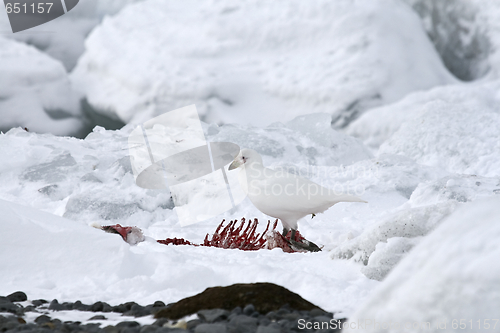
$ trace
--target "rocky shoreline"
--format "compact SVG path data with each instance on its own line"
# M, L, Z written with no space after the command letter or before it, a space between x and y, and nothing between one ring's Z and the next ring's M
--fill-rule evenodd
M333 314L317 308L309 310L297 310L292 308L287 304L281 307L276 311L270 311L264 314L257 311L253 304L249 304L243 307L237 306L231 310L219 309L199 310L194 314L179 320L172 320L168 318L158 318L157 314L171 306L160 301L144 306L131 302L112 306L104 302L97 302L93 304L84 304L80 301L60 303L56 300L36 300L28 301L27 295L22 292L16 292L5 297L0 296L0 332L19 332L42 333L56 332L123 333L156 333L171 332L218 333L247 332L270 333L293 332L340 332L338 328L346 319L333 319ZM81 321L62 320L55 318L59 311L67 311L88 313L87 320ZM120 322L107 325L106 321L112 313L115 317L120 315ZM141 324L141 319L146 317L150 319L151 324Z

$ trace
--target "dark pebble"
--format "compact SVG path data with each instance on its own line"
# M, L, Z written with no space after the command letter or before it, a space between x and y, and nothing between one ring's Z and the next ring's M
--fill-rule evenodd
M47 307L51 310L58 311L66 310L66 309L61 303L60 305L57 299L55 299L51 301L49 307Z
M246 329L247 328L252 328L254 332L258 323L258 319L251 317L250 317L243 315L237 315L230 320L230 324L238 328Z
M141 317L146 316L151 314L150 311L147 310L143 307L139 305L134 303L129 311L125 312L124 315L127 316Z
M205 323L198 325L194 330L195 333L226 333L227 331L226 325L219 323Z
M243 311L243 315L244 314L248 316L252 315L255 311L255 308L253 304L248 304L248 305L244 307Z
M186 325L187 329L191 331L197 326L202 323L204 323L199 319L195 319L187 322Z
M309 313L311 317L313 317L325 315L328 313L320 309L315 308L317 309L312 309Z
M40 316L35 319L35 323L39 324L40 325L51 321L51 318L49 316L45 315L42 315Z
M106 333L120 333L120 328L119 328L115 326L107 326L103 328L103 331Z
M218 321L224 320L228 318L230 314L230 312L226 310L220 309L213 309L209 310L202 310L197 313L198 317L202 320L206 322L211 323Z
M262 326L262 325L258 327L256 333L280 333L282 332L282 328L277 324L275 323L273 323L267 326Z
M91 306L84 304L80 301L79 300L74 303L73 304L73 308L74 310L85 311L90 311Z
M44 304L48 303L48 301L41 299L37 300L32 301L32 304L36 307L40 306Z
M144 325L144 326L140 328L140 333L151 333L156 332L156 331L158 328L158 326L152 325Z
M117 328L137 327L141 325L138 322L134 321L123 321L125 322L121 322L116 325Z
M27 296L24 292L18 291L7 296L8 299L12 302L18 302L27 301Z
M153 305L153 307L164 307L166 306L164 302L160 301L156 301Z
M153 325L161 327L166 323L170 321L166 318L160 318L156 320L153 324Z
M101 315L98 315L94 316L88 319L91 320L106 320L107 318L105 316Z
M21 314L22 310L21 306L19 306L13 303L6 297L0 297L0 312L7 312L15 314Z

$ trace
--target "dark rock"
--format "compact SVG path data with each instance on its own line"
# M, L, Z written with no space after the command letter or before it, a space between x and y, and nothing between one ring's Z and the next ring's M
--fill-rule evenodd
M127 316L141 317L146 316L152 314L147 309L135 303L134 303L129 311L125 312L124 315Z
M36 307L32 305L29 305L25 307L24 310L26 312L37 312L36 309Z
M280 333L282 332L282 328L277 324L275 323L273 323L267 326L262 326L262 325L258 327L256 333Z
M153 307L164 307L166 306L164 302L160 301L155 301L155 304L154 302Z
M229 311L221 309L213 309L209 310L199 310L197 314L199 318L206 322L211 323L218 321L227 319L229 317L230 313Z
M265 315L268 319L272 321L276 321L282 318L280 317L282 316L278 315L275 311L271 311L269 312Z
M96 302L90 306L90 311L95 312L102 312L103 310L103 302L97 301L99 302Z
M17 327L21 325L18 322L14 321L7 321L7 322L0 324L0 332L4 332L9 330L13 330L17 328Z
M318 308L316 309L314 309L309 312L309 313L311 317L322 316L327 314L329 313ZM330 317L333 318L333 317L334 316Z
M128 327L121 329L120 333L139 333L140 329L140 326L136 327Z
M317 316L312 319L313 322L329 322L331 318L326 316Z
M105 333L120 333L120 329L114 326L107 326L102 329Z
M34 320L35 322L36 323L40 325L51 321L51 318L49 316L45 315L42 315L38 317Z
M91 311L90 308L92 307L89 305L84 304L79 300L74 303L73 304L73 308L74 310L85 311Z
M193 319L195 320L191 320L186 323L186 328L191 331L197 326L202 323L202 321L198 319Z
M117 328L136 327L140 326L140 324L138 322L134 321L123 321L125 322L121 322L116 325Z
M24 292L18 291L7 296L8 299L12 302L18 302L27 301L27 296Z
M156 332L156 331L158 328L158 326L152 325L145 325L140 329L140 333L151 333Z
M168 318L159 318L161 319L157 319L153 324L153 325L161 327L170 320L166 319Z
M57 299L53 299L55 300L51 301L49 306L48 309L56 311L66 310L66 309L61 303L60 305Z
M121 305L113 306L112 309L113 312L124 313L130 310L128 309L127 308L124 304L119 304Z
M264 313L279 310L283 305L288 304L291 308L299 310L311 310L318 307L292 292L283 287L270 283L256 283L254 284L236 284L225 287L218 287L208 288L203 292L194 296L186 298L156 313L155 318L162 318L179 319L185 316L190 315L204 309L220 309L231 310L237 307L244 307L249 304L253 304L257 312Z
M265 317L260 318L259 321L259 325L262 326L266 326L270 324L271 322L268 318L264 316Z
M232 309L231 313L238 314L242 314L242 312L243 312L241 307L239 306L235 307L234 309Z
M13 303L6 297L1 297L0 300L0 312L7 312L15 314L18 313L19 310L21 310L23 309L19 306Z
M204 323L195 327L194 332L197 333L226 333L227 331L226 327L224 324L216 323Z
M88 321L93 320L107 320L107 318L105 316L101 315L96 315L94 316L88 319L90 320Z
M258 319L251 317L250 317L243 315L235 315L230 321L230 326L235 328L235 331L240 333L244 333L248 332L248 333L256 331L258 323Z
M48 303L48 301L41 299L37 300L32 301L32 304L36 307L37 307L44 304Z
M253 304L248 304L248 305L244 307L243 312L244 314L249 316L255 312L255 306L254 308Z

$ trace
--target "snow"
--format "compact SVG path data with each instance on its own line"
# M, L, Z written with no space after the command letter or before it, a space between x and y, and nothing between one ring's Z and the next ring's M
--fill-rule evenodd
M418 131L435 131L443 122L450 123L448 141L453 146L458 142L457 138L467 136L471 142L464 147L453 147L465 155L470 154L477 159L481 151L466 151L467 147L477 144L481 144L482 140L488 140L489 131L496 131L498 124L497 118L499 114L497 105L500 102L498 92L500 81L495 80L491 81L437 87L424 92L412 93L395 103L372 109L350 124L346 132L360 139L376 152L383 143L388 141L399 129L401 133L410 130L405 134L407 138L397 137L389 146L409 140L414 142L408 145L421 145L421 149L425 149L423 145L428 144L435 149L444 148L447 142L438 143L432 141L442 134L441 140L445 139L445 135L440 131L435 132L433 137L429 137L425 142L417 143L424 134ZM459 125L468 114L472 117L470 121L470 127ZM380 149L379 153L395 153L394 149ZM433 125L422 126L423 121L429 123L435 121L441 122ZM465 172L465 165L455 171ZM409 157L416 157L416 152L410 152ZM402 153L401 148L397 148L397 153ZM443 156L450 152L442 152ZM463 119L454 119L459 116ZM434 152L434 156L440 153ZM476 163L488 163L479 161ZM453 115L448 113L453 111ZM404 123L406 127L402 129Z
M59 60L64 66L67 71L71 71L76 64L78 59L84 51L84 41L92 29L101 22L102 18L108 15L116 14L123 6L140 0L109 0L105 1L93 0L80 1L74 8L64 15L55 20L50 21L42 25L14 34L10 33L6 33L2 36L31 45L53 58ZM10 32L11 30L7 15L0 15L0 29L4 32Z
M37 132L49 132L59 135L79 135L84 125L81 119L76 96L72 89L66 72L60 63L30 46L4 38L0 35L0 115L1 119L0 130L5 131L13 127L21 126Z
M426 31L435 46L447 68L458 78L465 81L475 80L480 78L487 79L494 79L499 77L500 71L499 65L500 26L498 18L500 12L496 1L472 0L439 1L427 0L404 0L419 14Z
M117 117L127 123L139 123L161 113L195 102L206 122L227 123L249 123L253 125L264 126L276 121L288 121L302 114L326 112L334 116L333 120L338 127L344 126L370 107L396 101L411 92L457 82L446 70L429 40L418 17L407 5L395 0L364 3L348 1L321 1L310 3L299 1L250 2L236 5L229 1L169 2L151 0L128 6L114 16L105 18L102 23L91 32L85 43L85 51L71 75L74 84L95 110L110 117Z
M450 332L454 331L475 332L487 329L487 322L491 331L498 332L500 328L498 324L494 327L500 305L500 283L498 277L500 273L500 265L497 259L500 254L500 246L498 242L500 235L500 226L497 219L500 214L500 198L494 197L465 205L451 215L419 244L413 250L386 278L358 311L349 319L353 323L362 323L372 319L372 324L364 327L363 332L401 332L406 322L411 324L404 331L413 332ZM417 328L419 323L430 323L430 329ZM378 328L374 326L374 321L380 323ZM382 323L386 323L386 328L382 330ZM387 326L392 320L392 328ZM414 322L418 325L411 329ZM457 326L465 322L465 326ZM400 327L395 327L398 322Z
M84 302L106 301L113 304L134 300L147 305L159 299L169 303L200 292L210 286L263 281L276 283L286 287L325 309L340 311L355 307L355 301L366 294L375 284L360 273L356 264L344 261L330 262L326 252L318 255L309 253L291 256L280 249L249 252L244 251L190 246L165 246L150 240L132 248L115 235L108 234L80 223L24 206L0 200L2 239L2 247L9 249L0 253L0 263L7 274L2 274L0 292L4 294L11 290L27 290L30 299L42 298L51 299L55 297L60 301L80 299ZM332 298L336 299L335 305L330 302ZM11 235L22 235L19 239Z

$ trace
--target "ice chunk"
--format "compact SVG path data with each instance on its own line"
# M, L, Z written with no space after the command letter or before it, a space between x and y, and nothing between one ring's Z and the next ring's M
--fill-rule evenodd
M497 220L500 215L500 197L493 197L465 205L451 215L408 254L385 279L379 287L350 319L351 323L358 323L370 319L379 323L414 323L426 326L414 331L440 332L446 326L450 332L460 325L460 319L467 318L467 323L462 332L476 332L482 330L486 322L492 329L495 322L490 318L496 318L500 304L499 283L500 263L497 259L500 255L500 225ZM402 332L401 326L387 325L383 332ZM372 325L364 328L363 332L382 332L376 327ZM347 329L357 333L358 329Z
M375 250L371 255L366 266L361 269L362 273L366 275L368 278L381 281L392 269L414 246L420 242L422 237L407 238L405 237L394 237L387 239L387 242L381 242L377 244Z
M32 131L45 133L49 132L58 135L81 135L84 127L76 96L72 89L66 72L62 64L30 46L0 36L0 96L0 116L2 120L0 126L0 131L6 131L13 127L20 126Z

